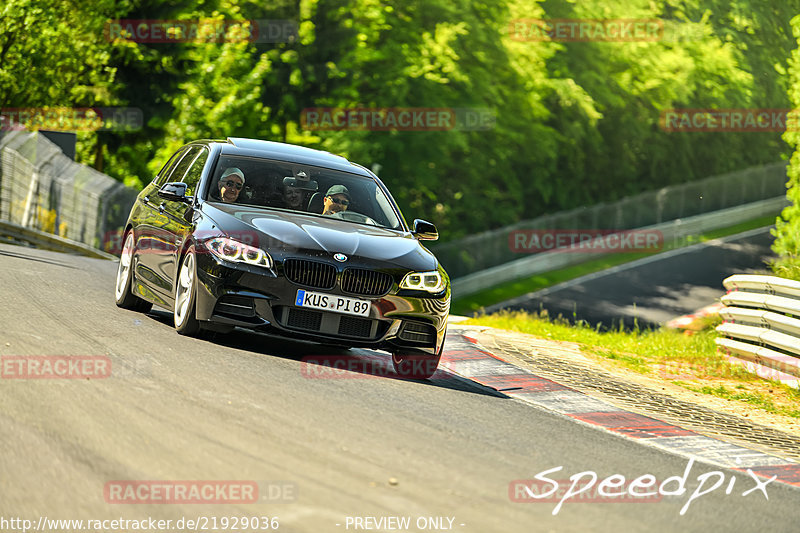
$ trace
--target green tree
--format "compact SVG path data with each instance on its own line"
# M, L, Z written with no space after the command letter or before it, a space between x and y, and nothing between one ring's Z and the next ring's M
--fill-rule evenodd
M800 118L796 110L794 114L794 127L787 130L784 136L785 141L794 149L788 169L787 196L791 203L776 220L776 227L773 233L776 238L772 249L779 254L780 258L773 267L777 274L787 277L800 280L800 131L797 126L800 122ZM788 95L794 109L800 109L800 47L792 51L788 69L789 79L789 86ZM791 20L795 38L800 45L800 14Z
M89 107L114 104L115 70L109 67L109 44L103 37L104 22L117 12L126 10L127 1L96 0L89 11L78 3L59 0L6 0L0 8L0 107L83 106Z
M660 113L670 108L788 108L786 58L795 45L788 20L800 10L800 0L771 5L751 0L632 0L622 5L614 0L483 0L407 0L281 0L267 4L259 0L99 0L81 3L52 0L8 0L0 10L0 105L7 107L42 106L127 106L141 109L146 123L140 131L104 131L79 133L78 157L130 185L141 186L178 146L197 137L247 136L301 144L340 153L378 170L409 217L425 217L439 225L445 240L534 217L778 159L789 152L777 133L668 133L659 126ZM315 107L398 107L491 110L497 121L487 129L457 128L445 131L304 131L300 118L304 109ZM205 17L226 21L256 19L297 20L299 35L285 42L139 43L105 34L105 25L114 18L196 20ZM559 18L658 18L665 24L665 37L655 42L551 42L519 40L512 32L519 20Z

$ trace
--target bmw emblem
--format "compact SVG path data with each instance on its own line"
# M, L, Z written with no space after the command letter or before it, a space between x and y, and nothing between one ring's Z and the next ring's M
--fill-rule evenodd
M340 253L337 253L333 256L335 260L339 262L343 262L347 261L348 257L344 254Z

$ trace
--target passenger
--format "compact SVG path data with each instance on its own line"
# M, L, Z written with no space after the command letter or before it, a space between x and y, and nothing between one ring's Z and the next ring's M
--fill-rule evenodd
M285 207L289 209L298 210L303 210L305 203L304 192L299 188L287 185L283 185L282 190L282 199Z
M245 179L243 172L239 169L235 167L231 167L224 171L219 181L220 197L224 203L232 203L236 202L243 187L244 187Z
M323 201L324 202L322 215L332 215L336 213L346 211L351 201L350 195L348 189L343 185L334 185L328 189Z

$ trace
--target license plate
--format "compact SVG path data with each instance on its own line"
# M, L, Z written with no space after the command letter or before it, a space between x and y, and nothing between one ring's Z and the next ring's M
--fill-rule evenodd
M318 309L359 316L368 316L371 305L369 301L353 298L309 291L301 289L297 291L296 304L299 307Z

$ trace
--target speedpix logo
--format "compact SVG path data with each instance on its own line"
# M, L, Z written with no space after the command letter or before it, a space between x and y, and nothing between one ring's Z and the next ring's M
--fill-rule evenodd
M557 515L564 503L595 502L656 502L665 496L680 497L688 492L687 485L695 459L690 458L682 476L673 476L659 482L653 474L645 474L629 481L623 475L615 474L602 479L593 471L585 471L574 474L567 480L558 480L547 477L562 470L563 465L542 471L535 475L533 480L516 480L511 482L508 489L510 501L518 503L538 503L558 501L551 514ZM692 502L724 486L725 495L730 495L742 488L736 485L738 478L732 474L726 481L726 475L719 470L696 475L697 486L692 492L680 510L680 515L685 515ZM739 494L744 497L759 492L768 500L767 485L776 479L775 475L765 480L760 479L749 467L746 472L753 483ZM566 489L562 488L562 482L570 484Z

